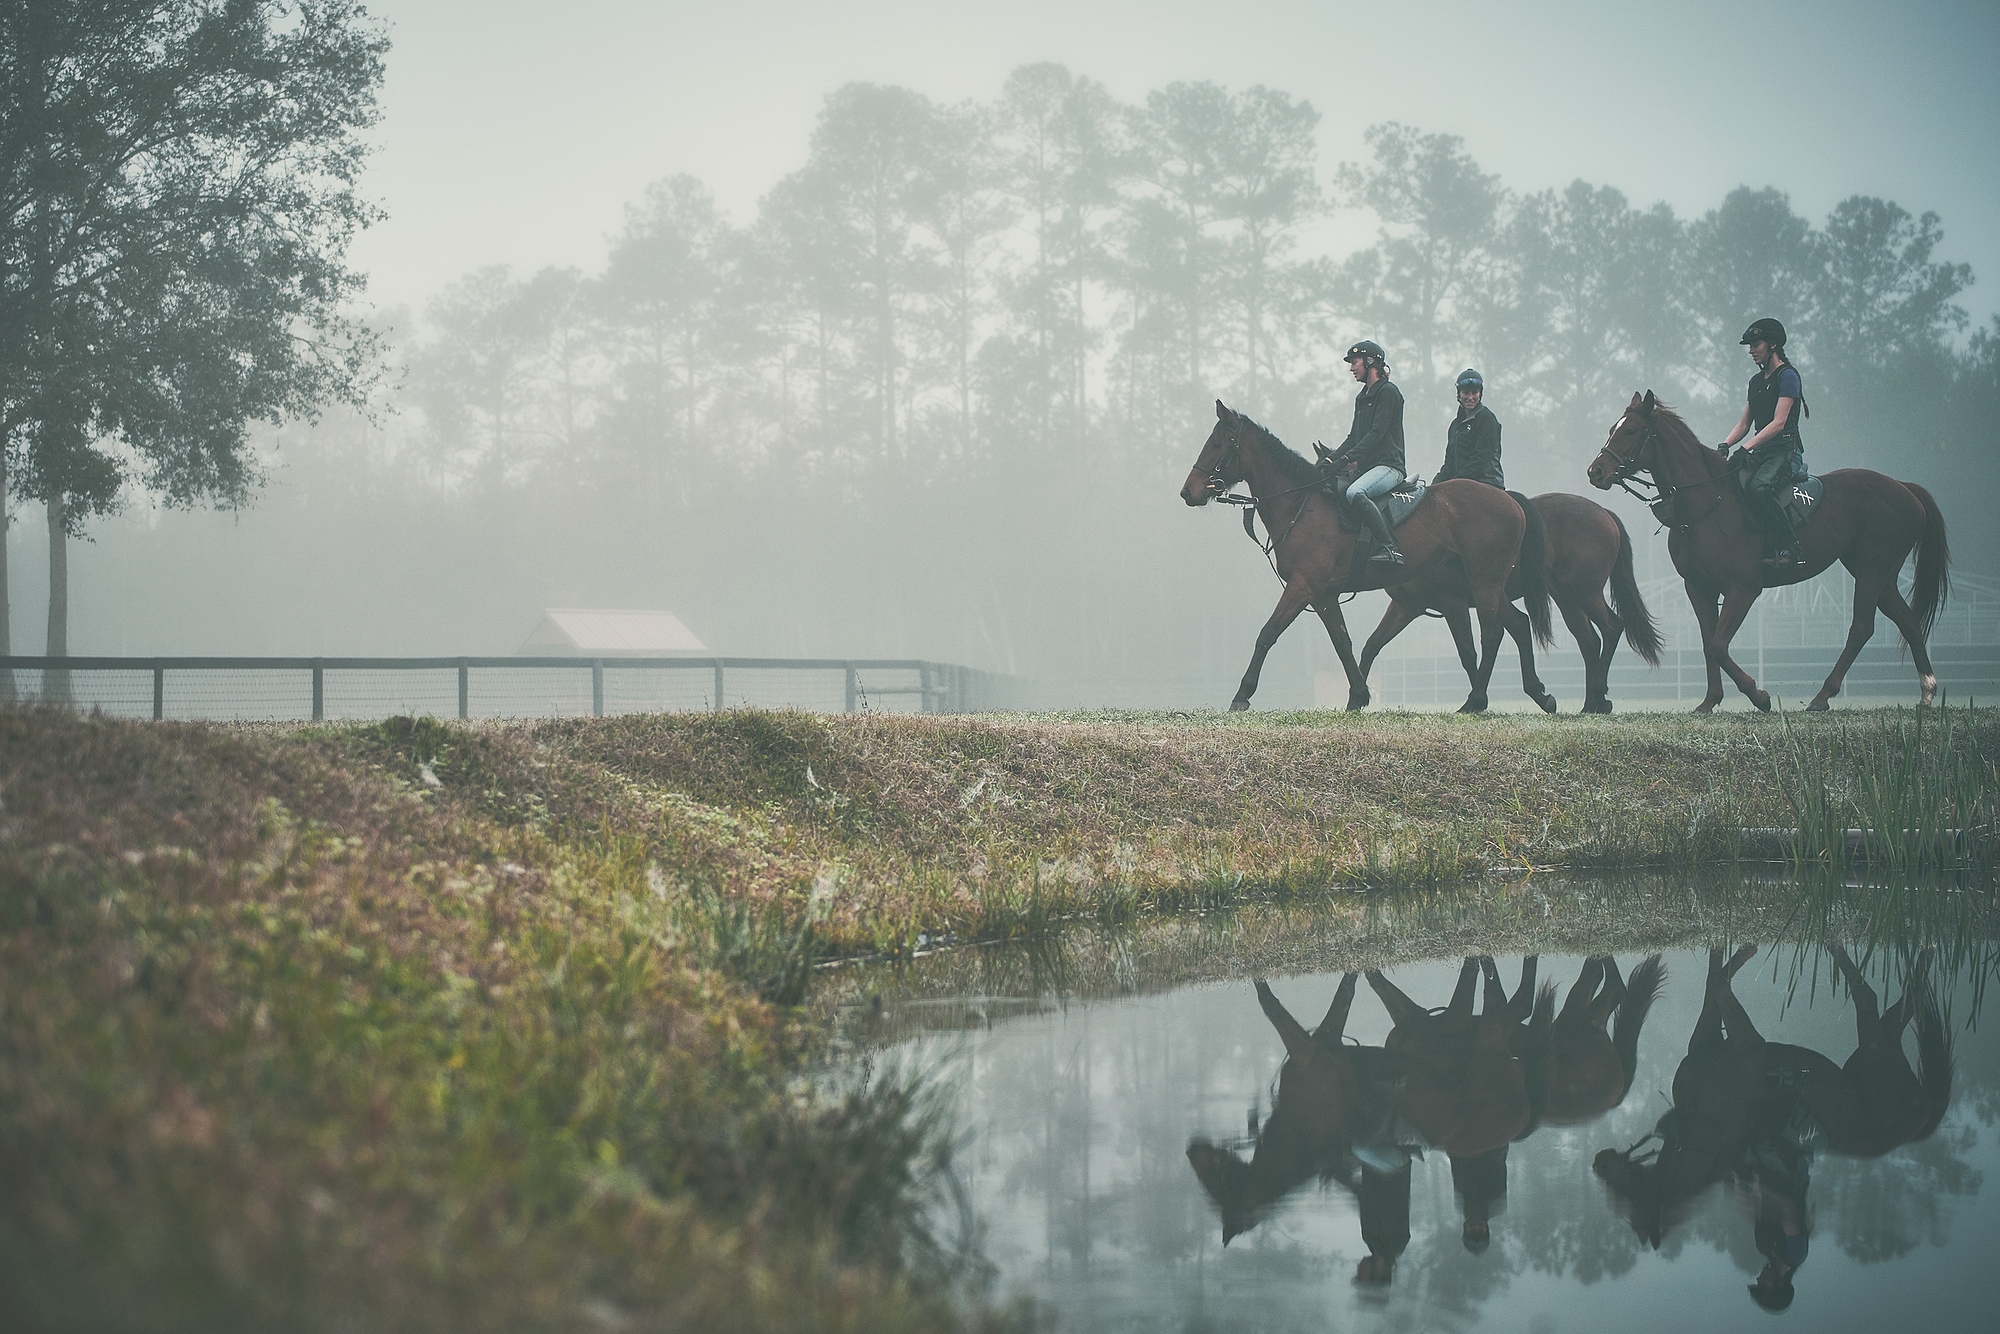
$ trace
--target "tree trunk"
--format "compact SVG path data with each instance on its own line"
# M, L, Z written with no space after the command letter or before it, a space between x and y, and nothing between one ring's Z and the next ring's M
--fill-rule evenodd
M11 655L11 632L10 579L8 567L7 537L8 533L8 484L4 447L0 445L0 659ZM12 669L0 668L0 704L13 702L16 697Z
M67 582L65 505L63 494L57 491L47 502L49 546L49 604L46 654L53 658L67 657ZM67 704L70 700L69 673L65 670L45 670L42 694L45 701Z

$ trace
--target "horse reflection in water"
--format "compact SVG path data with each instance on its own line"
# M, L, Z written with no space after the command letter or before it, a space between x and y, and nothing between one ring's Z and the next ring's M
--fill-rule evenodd
M1540 1120L1549 1125L1574 1127L1621 1105L1635 1076L1638 1036L1667 976L1659 953L1642 960L1627 984L1610 956L1587 958L1561 1009L1550 1024L1541 1073L1545 1090ZM1537 999L1537 1012L1553 1008L1554 993L1551 985Z
M1764 1040L1733 993L1733 977L1757 952L1746 945L1725 962L1720 950L1712 951L1702 1012L1673 1083L1673 1106L1648 1138L1624 1151L1602 1150L1592 1165L1625 1210L1637 1234L1655 1249L1705 1189L1731 1177L1742 1187L1755 1213L1755 1243L1767 1262L1749 1293L1766 1310L1784 1310L1793 1299L1793 1275L1807 1258L1809 1231L1806 1197L1815 1154L1822 1148L1856 1157L1875 1157L1934 1132L1948 1102L1952 1076L1951 1044L1937 1004L1927 987L1929 956L1921 956L1898 1003L1879 1015L1876 995L1840 946L1830 950L1856 1005L1858 1048L1843 1068L1815 1050ZM1911 1068L1902 1048L1902 1031L1915 1021L1921 1073Z
M1255 984L1259 1003L1287 1049L1272 1109L1261 1127L1253 1122L1251 1160L1199 1138L1186 1151L1198 1178L1221 1212L1224 1244L1256 1225L1277 1201L1308 1181L1338 1182L1356 1194L1367 1255L1357 1264L1356 1282L1386 1285L1409 1238L1410 1160L1432 1146L1448 1153L1465 1213L1464 1241L1475 1252L1486 1249L1491 1219L1505 1196L1508 1145L1534 1131L1552 1087L1547 1073L1560 1070L1567 1125L1617 1103L1630 1081L1630 1054L1662 973L1656 956L1640 966L1628 988L1609 959L1589 960L1560 1017L1554 1013L1553 988L1536 995L1536 958L1524 958L1520 983L1510 997L1491 958L1467 958L1450 1003L1436 1012L1419 1005L1377 971L1367 976L1394 1023L1383 1047L1369 1048L1342 1041L1359 975L1346 974L1320 1027L1310 1033L1289 1014L1262 979ZM1605 1036L1612 1013L1620 1016L1614 1037ZM1485 982L1482 1008L1475 1014L1481 975Z
M1409 1154L1399 1145L1395 1111L1401 1084L1400 1061L1386 1050L1342 1042L1359 974L1345 974L1323 1022L1310 1034L1290 1015L1261 978L1255 984L1259 1003L1284 1043L1287 1052L1270 1116L1259 1126L1253 1122L1254 1153L1250 1161L1205 1140L1191 1142L1186 1154L1202 1185L1221 1211L1224 1244L1256 1225L1278 1200L1309 1180L1338 1181L1358 1195L1364 1239L1371 1251L1357 1266L1356 1282L1386 1284L1408 1239Z

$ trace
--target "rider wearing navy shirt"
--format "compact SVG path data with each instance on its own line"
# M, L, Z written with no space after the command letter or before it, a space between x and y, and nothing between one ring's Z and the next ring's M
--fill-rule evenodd
M1749 382L1745 411L1720 448L1725 453L1745 436L1742 488L1753 517L1766 531L1776 551L1764 563L1782 572L1795 564L1794 537L1780 491L1806 475L1799 421L1806 411L1800 375L1785 355L1786 332L1780 321L1766 317L1753 322L1740 339L1759 369Z

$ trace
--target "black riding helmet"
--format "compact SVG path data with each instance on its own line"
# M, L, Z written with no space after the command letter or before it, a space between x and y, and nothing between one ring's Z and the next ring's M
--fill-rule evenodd
M1386 353L1380 345L1372 340L1364 339L1351 346L1347 351L1343 360L1350 362L1357 358L1371 358L1378 363L1386 361Z
M1458 375L1455 385L1456 389L1463 390L1470 387L1479 389L1483 393L1483 379L1478 371L1472 368L1467 368Z
M1776 348L1783 348L1787 337L1785 329L1781 322L1774 318L1764 317L1755 321L1747 328L1739 341L1743 345L1749 345L1760 341L1765 342Z

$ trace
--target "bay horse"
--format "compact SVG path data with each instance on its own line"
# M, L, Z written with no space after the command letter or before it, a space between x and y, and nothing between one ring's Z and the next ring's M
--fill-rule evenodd
M1844 950L1837 942L1829 948L1854 1001L1858 1047L1836 1076L1816 1082L1806 1090L1806 1101L1826 1132L1828 1148L1850 1156L1879 1157L1897 1146L1922 1140L1935 1131L1947 1109L1953 1077L1952 1042L1935 997L1927 984L1931 952L1922 952L1898 1002L1878 1014L1878 997ZM1903 1030L1915 1021L1920 1072L1913 1070L1902 1045Z
M1866 469L1843 469L1823 474L1824 494L1813 517L1796 534L1800 565L1784 573L1762 565L1763 534L1744 509L1732 464L1700 442L1679 416L1649 392L1635 395L1587 470L1589 481L1600 490L1623 484L1644 472L1673 512L1669 548L1701 627L1709 687L1695 713L1709 713L1722 700L1724 671L1759 710L1769 711L1770 697L1729 654L1730 643L1762 589L1816 577L1838 559L1854 578L1853 614L1845 646L1808 710L1824 711L1874 628L1878 608L1897 626L1914 659L1920 683L1920 706L1933 703L1937 682L1925 642L1947 594L1949 558L1945 522L1928 490ZM1917 560L1910 603L1896 587L1901 567L1914 548Z
M1510 999L1490 958L1466 958L1452 1001L1440 1012L1419 1006L1378 971L1370 970L1366 977L1388 1011L1394 1026L1383 1047L1407 1060L1403 1110L1429 1143L1443 1149L1454 1159L1474 1157L1503 1147L1535 1128L1524 1064L1524 1022L1532 1017L1537 957L1524 958L1521 985ZM1483 1011L1473 1014L1474 989L1482 970L1486 973Z
M1483 699L1502 635L1507 582L1519 562L1527 521L1522 508L1507 493L1481 483L1457 480L1434 484L1396 534L1406 563L1363 562L1355 568L1356 532L1342 520L1339 503L1322 489L1325 479L1316 467L1262 427L1216 401L1217 420L1179 492L1186 505L1199 507L1244 481L1272 538L1271 555L1284 588L1276 607L1257 637L1253 655L1230 706L1233 711L1246 710L1258 684L1264 659L1284 630L1309 606L1321 617L1349 679L1349 711L1365 707L1370 696L1337 600L1345 592L1383 587L1426 575L1455 560L1465 572L1468 596L1479 617L1482 649L1470 699ZM1540 560L1523 563L1522 580L1529 615L1546 624L1548 594Z
M1627 984L1610 955L1587 958L1559 1013L1550 1021L1542 1071L1545 1089L1541 1122L1563 1127L1585 1123L1621 1104L1635 1078L1637 1041L1647 1016L1664 983L1667 972L1658 952L1641 961ZM1549 983L1537 998L1537 1008L1553 1010L1554 986Z
M1581 496L1550 492L1530 499L1510 492L1542 530L1546 585L1583 657L1585 672L1583 713L1609 714L1608 674L1621 634L1648 665L1658 667L1662 648L1657 622L1646 606L1634 576L1632 543L1622 521L1610 510ZM1469 677L1474 670L1475 658L1463 582L1435 576L1390 588L1391 604L1359 659L1364 676L1380 651L1427 609L1443 614ZM1517 646L1525 693L1547 712L1555 713L1558 705L1539 678L1534 659L1534 640L1549 644L1546 632L1531 637L1531 619L1510 607L1506 630ZM1520 597L1518 571L1508 588L1510 598Z

